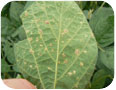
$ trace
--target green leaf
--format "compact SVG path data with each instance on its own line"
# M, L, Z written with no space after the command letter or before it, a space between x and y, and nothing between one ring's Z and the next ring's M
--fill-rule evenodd
M19 40L23 40L26 39L26 34L22 26L17 29L19 38L21 39Z
M94 74L91 85L91 89L100 89L104 87L106 81L106 77L107 78L110 76L105 70L101 69L99 70Z
M4 59L1 59L1 72L4 73L6 72L10 72L10 67Z
M6 56L9 62L13 64L14 62L15 64L15 60L14 49L13 44L7 41L6 40L4 47L5 56Z
M95 35L97 42L103 47L105 47L113 43L114 41L114 14L112 8L100 8L96 10L93 14L91 19L90 20L90 25Z
M100 68L104 68L105 69L108 68L111 72L110 73L112 72L113 74L114 70L114 47L112 46L110 47L108 47L104 49L106 51L104 52L100 51L99 54L98 62L97 66ZM106 67L106 68L105 68L105 67Z
M14 28L11 24L8 18L4 17L1 17L1 36L5 38L8 36L9 36L14 32Z
M14 26L17 27L21 25L21 21L19 16L21 16L19 15L23 12L24 8L24 5L14 1L12 3L11 1L10 12L10 18Z
M86 19L82 12L78 6L75 2L33 2L33 4L31 5L22 13L21 18L23 23L23 27L26 33L27 39L21 41L15 44L15 55L16 57L17 65L21 73L25 72L27 75L38 80L39 78L41 85L40 89L41 88L72 88L84 88L89 81L93 71L96 63L97 51L97 47L95 39Z

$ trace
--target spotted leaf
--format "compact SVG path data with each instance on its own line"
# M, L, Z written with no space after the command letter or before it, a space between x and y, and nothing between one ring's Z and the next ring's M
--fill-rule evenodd
M25 73L33 78L38 79L39 79L41 88L50 88L48 89L57 88L61 88L59 89L68 88L84 88L89 81L91 76L94 69L94 66L96 62L97 51L97 47L95 39L86 19L84 15L77 4L74 2L33 2L33 4L29 5L26 9L22 14L21 17L23 25L23 27L26 33L27 39L26 39L15 44L15 53L17 61L17 65L21 72L25 72Z

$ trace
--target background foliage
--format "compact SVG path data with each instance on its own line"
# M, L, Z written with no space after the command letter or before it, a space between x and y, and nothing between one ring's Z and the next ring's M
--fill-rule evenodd
M108 4L104 2L93 1L89 2L87 1L81 2L83 1L79 1L77 2L76 2L80 7L85 15L87 20L90 25L90 26L92 29L97 41L99 50L97 61L96 68L91 78L91 80L88 84L86 88L103 88L107 86L112 82L114 75L114 13L112 9ZM4 6L1 13L1 54L1 73L2 79L15 78L23 78L27 77L18 72L18 70L15 65L14 47L14 43L25 39L26 37L24 30L22 28L22 23L19 16L31 3L29 2L25 2L17 1L19 2L14 1L16 2L11 2ZM37 83L36 82L35 80L35 86Z

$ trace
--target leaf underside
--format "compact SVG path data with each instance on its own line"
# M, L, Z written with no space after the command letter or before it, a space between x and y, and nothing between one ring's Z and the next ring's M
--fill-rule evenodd
M78 6L75 2L45 2L41 1L43 2L35 2L26 8L26 10L22 13L21 17L23 25L23 27L26 33L27 39L26 39L15 44L15 56L16 54L17 65L20 71L37 80L41 82L41 88L63 88L84 88L88 82L91 76L94 69L94 66L96 62L97 51L97 47L95 39L87 22L82 12Z

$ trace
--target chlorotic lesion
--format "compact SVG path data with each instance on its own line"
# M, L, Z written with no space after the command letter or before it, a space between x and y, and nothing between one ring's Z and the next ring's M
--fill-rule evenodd
M70 72L66 73L70 76L72 76L72 72Z
M49 49L47 47L43 50L47 51Z
M62 57L66 57L65 53L62 53Z
M83 62L80 62L80 65L81 67L85 65L84 64Z

